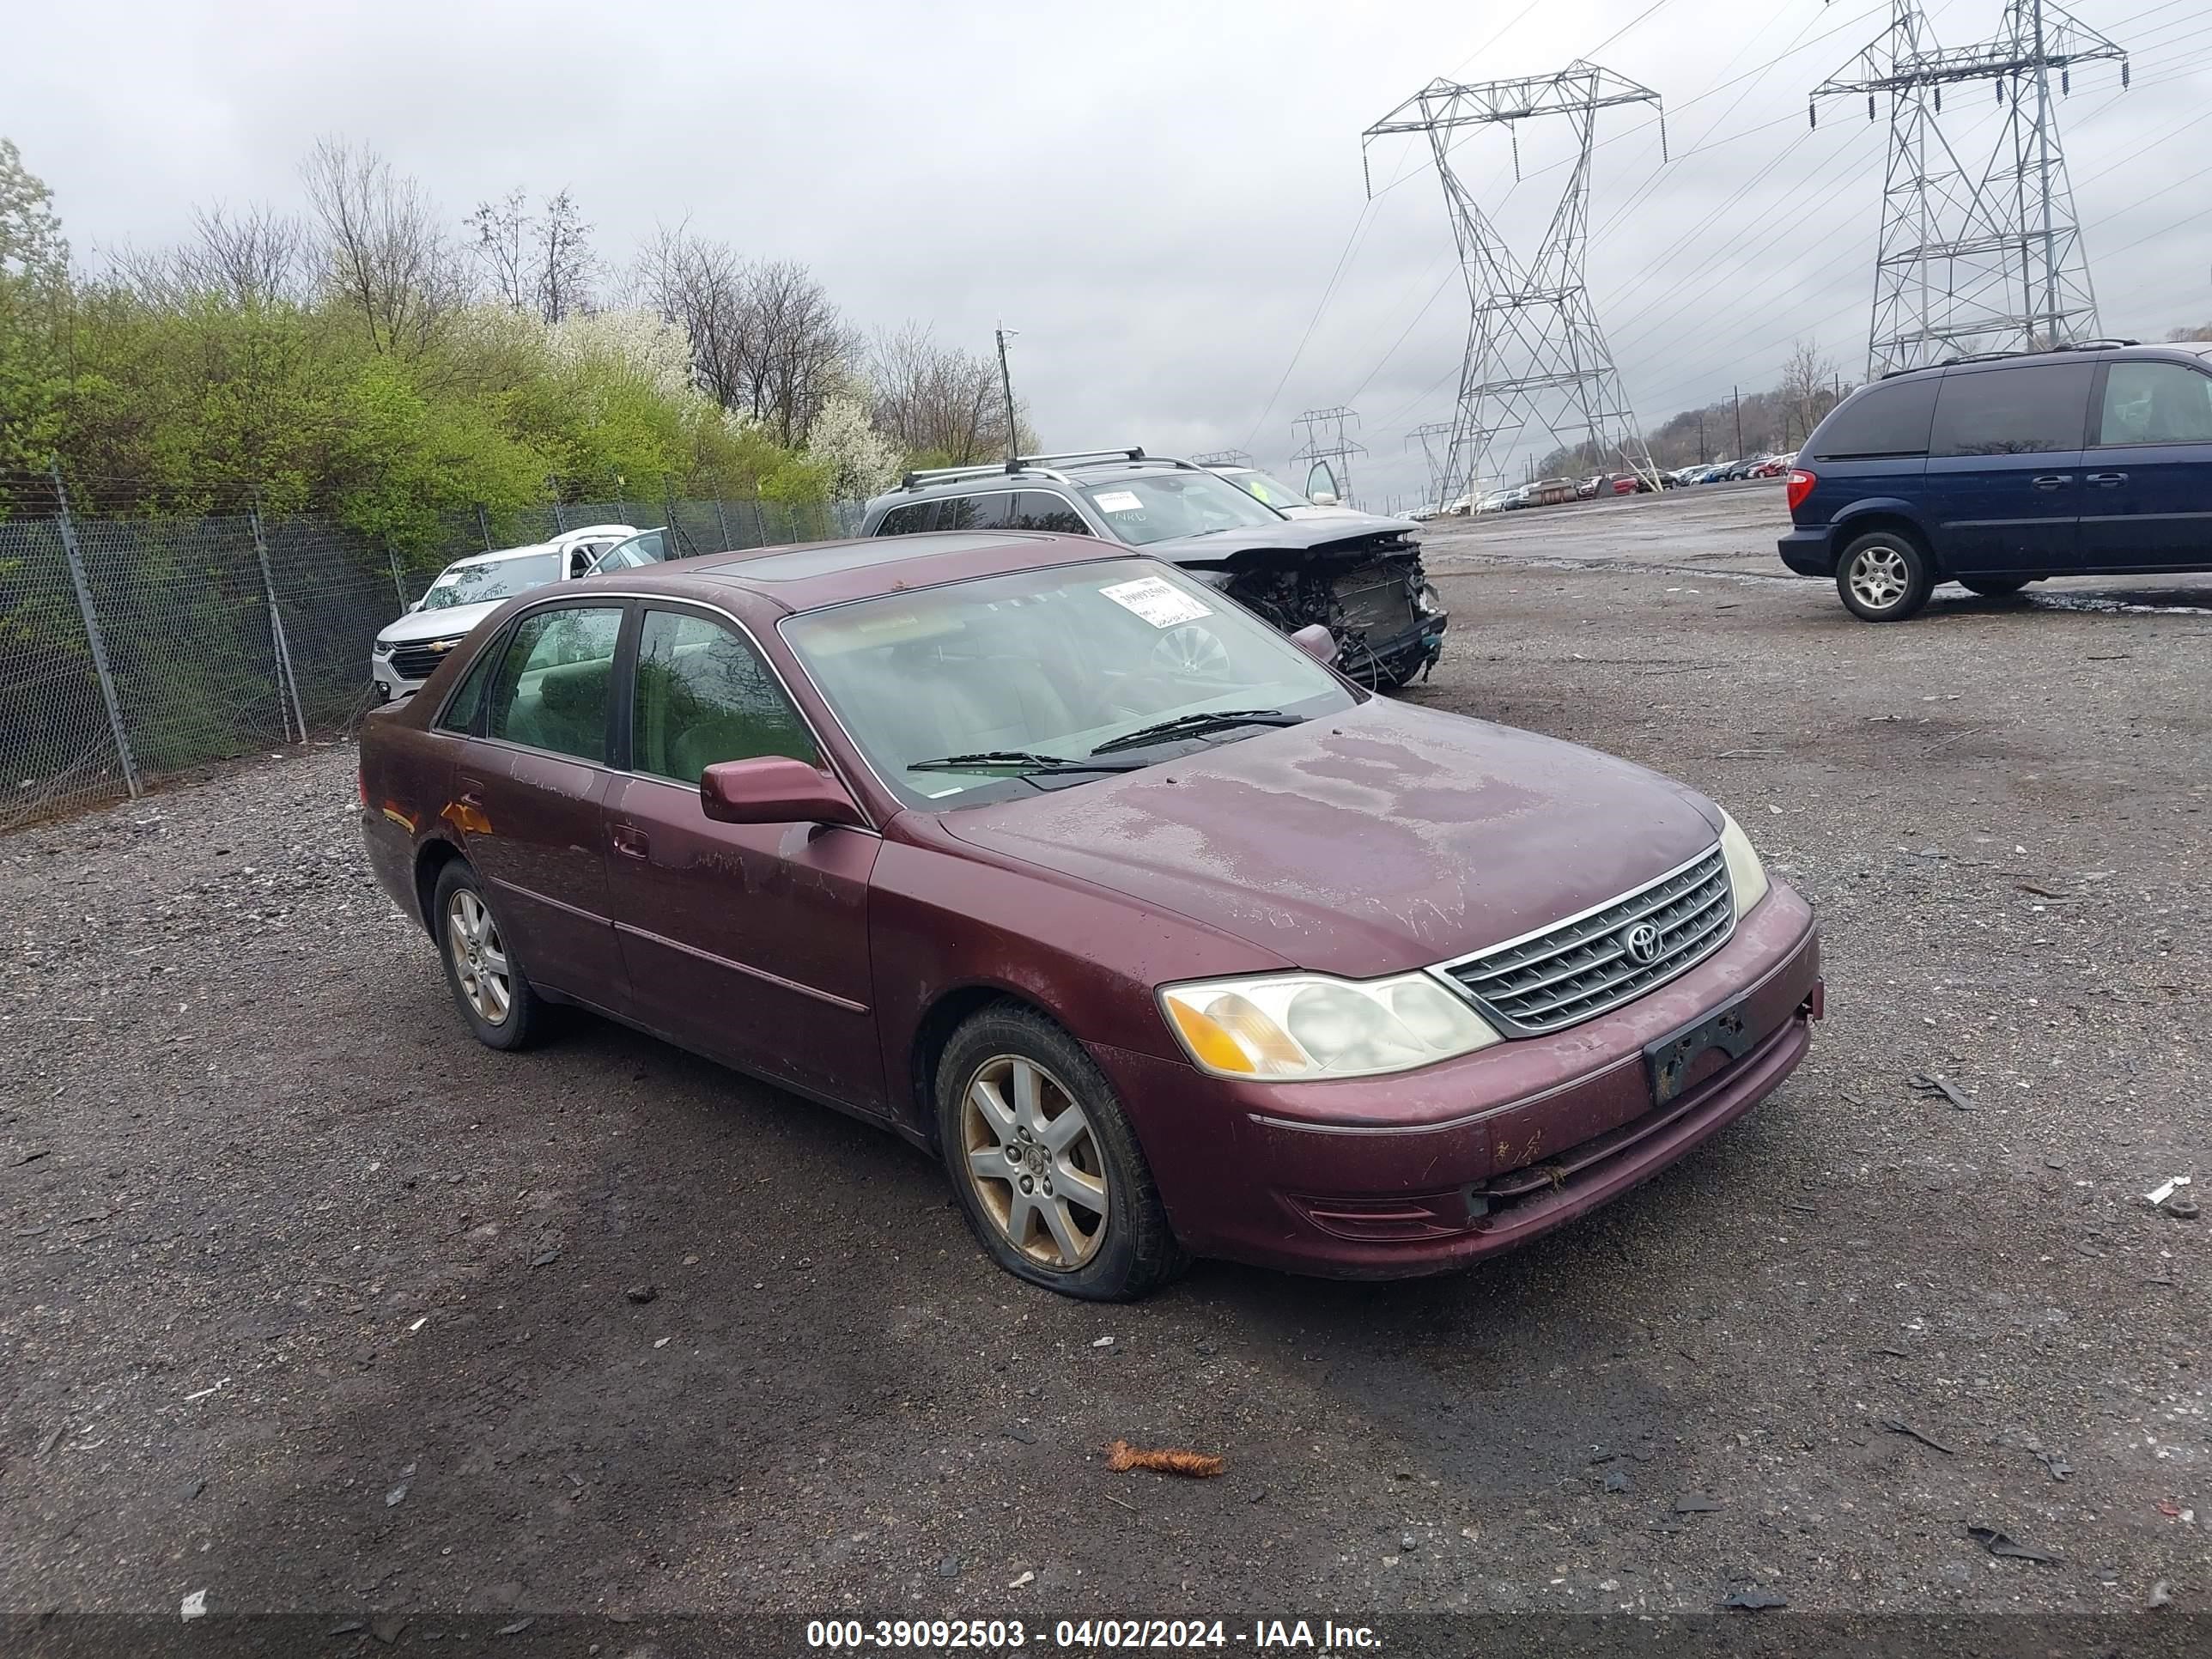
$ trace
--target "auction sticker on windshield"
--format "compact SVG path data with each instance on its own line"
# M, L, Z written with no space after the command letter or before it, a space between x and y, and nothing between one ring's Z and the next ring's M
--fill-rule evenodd
M1102 587L1099 591L1105 597L1159 629L1166 629L1212 614L1209 608L1192 596L1160 577L1148 577Z
M1104 490L1093 493L1092 500L1102 510L1119 513L1143 511L1144 503L1134 492L1127 490Z

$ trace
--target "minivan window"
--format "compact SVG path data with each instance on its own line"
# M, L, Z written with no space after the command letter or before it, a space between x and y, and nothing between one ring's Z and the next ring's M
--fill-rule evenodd
M1822 423L1808 451L1814 459L1830 460L1919 456L1927 453L1938 380L1929 376L1872 386L1841 405Z
M492 689L486 731L487 736L585 760L605 763L610 680L623 611L618 607L553 607L528 615L517 623Z
M2212 442L2212 377L2180 364L2155 362L2112 362L2108 369L2100 420L2098 442L2106 446Z
M1942 379L1929 449L1931 456L1972 456L2078 451L2083 445L2085 416L2094 364L2039 364L1949 374Z

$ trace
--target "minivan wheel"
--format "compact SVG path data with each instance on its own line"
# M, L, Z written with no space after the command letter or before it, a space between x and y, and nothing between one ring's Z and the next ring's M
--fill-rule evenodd
M477 1038L489 1047L507 1051L523 1049L544 1038L553 1012L531 985L472 868L462 859L449 860L438 878L433 906L436 934L448 981L457 1004Z
M2028 577L1960 577L1960 585L1975 594L1988 598L2003 597L2017 592L2026 586L2032 579Z
M939 1060L936 1081L939 1146L971 1228L985 1249L1006 1272L1063 1294L1088 1300L1123 1300L1139 1297L1181 1271L1187 1261L1174 1237L1141 1150L1109 1086L1079 1043L1052 1022L1025 1009L987 1008L957 1029Z
M1893 532L1875 530L1850 543L1838 563L1836 580L1841 602L1856 616L1870 622L1898 622L1913 616L1924 605L1934 584L1927 557L1908 538Z

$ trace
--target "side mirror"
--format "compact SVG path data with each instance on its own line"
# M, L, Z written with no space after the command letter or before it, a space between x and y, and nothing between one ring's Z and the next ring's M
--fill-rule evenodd
M717 763L706 768L699 782L702 810L709 820L735 823L810 823L834 825L859 825L863 821L858 807L842 785L831 775L804 762L779 756Z
M419 599L407 605L407 614L413 614L420 611L423 607L425 601Z
M1292 643L1316 661L1325 665L1333 665L1338 653L1337 644L1329 629L1324 624L1316 623L1301 627L1289 636Z

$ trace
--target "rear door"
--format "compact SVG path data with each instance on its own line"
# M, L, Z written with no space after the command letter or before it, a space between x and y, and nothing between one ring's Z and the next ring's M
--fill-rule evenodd
M2085 425L2095 363L2080 362L2022 362L1952 370L1940 382L1924 478L1939 561L1954 574L2049 574L2076 568Z
M696 1051L844 1103L883 1111L885 1084L873 1018L866 923L867 883L881 841L872 830L808 823L729 824L705 817L697 785L706 765L773 755L825 764L813 734L756 646L726 620L705 610L649 603L643 611L629 704L629 770L609 799L607 862L612 910L640 1022Z
M2081 531L2083 565L2094 568L2203 568L2212 565L2212 375L2191 365L2168 361L2118 359L2105 364L2085 466Z
M608 761L613 672L625 611L622 605L570 604L543 606L518 618L489 689L477 737L471 738L456 768L447 817L461 832L465 852L487 884L524 970L533 981L618 1012L627 1005L627 985L609 914L601 825L602 804L617 781Z

